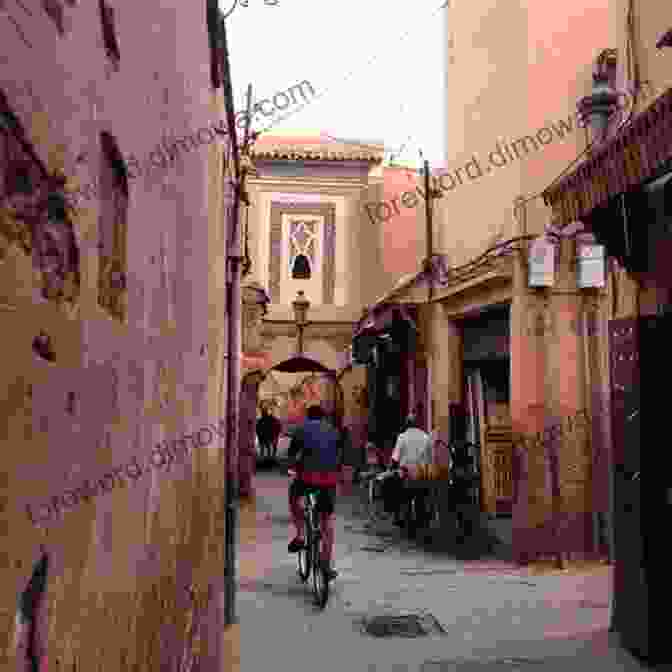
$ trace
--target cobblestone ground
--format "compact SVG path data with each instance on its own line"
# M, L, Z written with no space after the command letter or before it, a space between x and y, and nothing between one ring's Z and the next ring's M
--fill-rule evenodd
M539 572L492 559L472 561L459 560L447 553L431 552L402 539L398 531L378 525L377 535L366 529L352 497L339 497L335 559L339 576L334 583L329 604L324 612L315 611L308 587L298 580L295 557L286 553L290 534L287 506L287 477L267 472L256 477L257 500L241 508L240 524L238 613L240 624L241 672L271 670L305 672L417 672L476 672L524 670L567 671L569 665L592 670L636 670L643 669L607 633L610 611L610 568L598 565L562 572ZM363 632L363 621L377 615L430 615L436 620L428 635L416 637L375 637Z

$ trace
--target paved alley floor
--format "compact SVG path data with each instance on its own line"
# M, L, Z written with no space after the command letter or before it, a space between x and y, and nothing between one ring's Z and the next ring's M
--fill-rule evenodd
M274 473L258 473L256 480L257 495L255 504L241 509L237 609L240 625L241 671L350 672L476 672L536 669L565 671L580 658L592 670L639 670L639 664L617 645L609 633L611 568L599 565L585 571L550 572L541 574L493 559L473 561L458 560L445 553L429 552L402 538L397 531L379 529L380 536L367 530L353 503L355 498L339 497L335 558L339 577L333 582L329 605L322 613L313 607L309 585L302 584L297 576L296 557L286 552L290 536L287 503L287 477ZM434 619L432 633L421 637L376 637L363 633L363 619L386 614L398 616L412 614Z

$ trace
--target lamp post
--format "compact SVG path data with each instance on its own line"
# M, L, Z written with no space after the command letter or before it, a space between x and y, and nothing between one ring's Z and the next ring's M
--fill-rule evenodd
M418 170L418 174L424 178L424 182L426 198L426 257L423 264L424 269L428 276L428 302L431 302L433 295L433 262L434 252L433 229L433 199L442 198L443 195L440 189L432 188L429 161L424 159L422 152L420 150L421 164Z
M297 356L303 355L303 330L310 324L306 319L308 310L310 306L310 302L306 298L303 291L301 290L297 292L297 297L292 303L295 321L297 328Z

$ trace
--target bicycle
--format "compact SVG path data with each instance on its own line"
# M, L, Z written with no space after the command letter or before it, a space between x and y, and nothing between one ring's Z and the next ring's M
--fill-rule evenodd
M304 548L298 551L298 573L301 580L304 584L312 577L312 589L316 605L323 610L327 603L329 595L329 579L325 570L320 561L320 547L323 534L320 523L320 514L317 508L318 489L309 487L303 496L304 502ZM290 476L295 475L290 471Z
M468 452L469 447L478 450L478 445L468 441L452 442L449 445L450 456L452 465L451 470L451 484L455 491L459 488L461 494L458 498L459 503L455 506L456 518L456 524L458 539L465 539L473 535L473 526L466 509L478 508L478 486L480 479L480 475L477 469L472 456ZM457 455L459 450L462 455Z
M384 519L385 515L379 511L377 504L380 500L381 496L379 491L383 480L381 476L386 472L381 469L375 469L361 474L361 484L366 487L366 502L363 514L370 524Z

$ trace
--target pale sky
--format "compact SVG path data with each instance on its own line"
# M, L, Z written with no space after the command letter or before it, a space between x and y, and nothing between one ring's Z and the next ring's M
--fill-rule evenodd
M305 79L311 83L316 95L306 107L272 128L269 134L318 135L322 132L341 138L381 141L394 153L407 144L398 160L418 165L420 148L434 166L444 163L445 57L445 9L440 8L444 0L414 0L410 2L379 0L279 0L276 6L267 6L263 0L248 0L247 8L239 3L226 19L236 110L244 110L244 95L248 83L252 82L254 99L268 99ZM253 128L260 130L273 123L275 117L258 116ZM225 14L231 10L235 0L220 0L220 7Z

